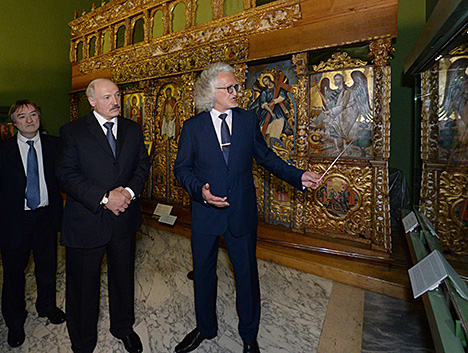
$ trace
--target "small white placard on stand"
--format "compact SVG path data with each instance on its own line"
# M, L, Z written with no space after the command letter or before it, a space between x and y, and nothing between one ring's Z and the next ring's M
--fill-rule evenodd
M466 284L447 261L443 255L438 250L434 250L427 256L411 268L408 271L413 292L414 298L416 298L428 291L437 288L442 281L447 277L451 280L459 295L465 299L468 299L468 288Z
M166 215L161 215L159 219L159 222L171 225L175 225L174 224L177 218L176 216L170 215L164 214Z
M153 213L153 217L155 217L164 215L168 215L171 213L173 206L162 204L158 203Z
M439 251L435 250L411 268L408 271L413 292L414 298L416 298L428 291L437 288L441 282L448 276L447 272L441 259L442 256Z
M173 208L173 206L162 204L157 204L157 205L153 213L153 218L159 218L158 221L165 224L174 225L175 222L177 218L177 216L170 215L171 212Z
M405 217L402 220L403 225L406 233L413 231L419 224L419 223L416 216L414 212L412 211Z

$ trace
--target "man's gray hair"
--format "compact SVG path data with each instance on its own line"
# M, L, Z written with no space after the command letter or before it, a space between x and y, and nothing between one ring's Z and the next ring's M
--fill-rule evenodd
M221 62L217 62L209 65L204 69L200 76L197 80L194 86L194 95L196 108L203 111L210 111L214 106L215 99L216 93L217 81L217 77L218 73L223 72L233 73L234 69L229 65L225 63Z
M86 90L86 96L95 99L95 83L102 81L112 81L106 78L97 78L90 82Z

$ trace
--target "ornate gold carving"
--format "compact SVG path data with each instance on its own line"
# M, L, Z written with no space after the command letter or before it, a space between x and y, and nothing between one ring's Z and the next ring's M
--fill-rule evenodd
M78 117L78 110L79 100L76 94L70 94L69 101L70 99L70 120L76 120Z
M308 111L308 86L307 57L307 53L302 53L293 55L292 60L298 79L298 84L292 86L291 91L295 98L297 106L296 133L295 149L298 156L303 156L307 155L308 148L307 135Z
M233 65L234 71L235 76L238 82L241 86L241 88L237 96L237 101L240 107L247 109L247 107L249 100L251 96L251 91L246 91L245 88L245 84L247 76L248 67L247 64L243 63L244 64L237 64Z
M286 225L290 224L292 220L293 204L292 204L294 192L289 184L277 178L267 171L265 173L269 176L266 181L267 185L265 191L266 195L266 199L265 201L268 206L267 218L269 222L275 224L282 223Z
M298 84L291 87L291 92L294 96L296 101L297 107L296 134L295 147L297 156L303 156L307 155L308 150L307 131L306 127L308 118L307 109L307 92L308 78L305 76L298 78ZM294 151L294 145L293 148Z
M439 176L440 172L436 169L428 168L427 164L423 162L423 167L421 187L421 192L420 209L433 224L436 224L437 216L438 212L437 208L438 208L437 202L439 183Z
M421 80L421 157L424 162L432 162L437 160L438 154L438 102L439 98L438 89L438 72L437 65L431 69L421 74Z
M391 233L390 210L389 193L388 176L388 167L387 162L382 163L374 163L373 170L373 182L374 186L373 199L372 226L372 247L376 249L383 250L387 252L391 252L391 239L390 235Z
M369 47L370 51L369 56L374 56L373 62L375 66L379 67L380 66L387 66L388 62L391 58L390 52L391 53L395 52L395 50L392 46L392 42L391 38L383 38L370 42Z
M294 189L293 200L294 212L293 217L294 215L292 226L293 231L300 232L304 232L305 228L305 213L306 197L306 193ZM296 161L296 167L303 170L308 170L308 158L297 158Z
M444 247L460 255L468 255L468 226L466 220L462 221L461 217L467 216L459 214L460 210L460 206L468 201L468 176L465 170L455 171L442 171L440 178L440 197L439 201L440 207L437 222L437 232L443 235L440 240ZM463 207L461 212L464 213Z
M390 66L380 66L374 68L374 144L373 148L375 160L388 160L390 152L390 110L391 88L391 81Z
M367 65L367 62L357 59L351 57L345 52L340 52L332 55L326 62L322 62L318 65L313 65L313 71L319 72L320 71L336 70L345 68L360 67Z
M438 207L439 182L440 169L428 165L428 163L435 162L438 155L438 102L439 98L438 93L438 72L437 65L431 69L421 74L421 156L423 164L422 169L422 176L420 196L420 209L433 224L436 226L439 212Z
M466 164L454 161L447 163L439 163L439 115L440 92L443 92L447 83L440 74L443 62L439 60L439 64L435 65L421 75L421 155L423 162L420 209L433 224L439 236L439 240L443 248L461 255L468 255L468 243L467 236L468 232L466 208L468 200L468 177ZM461 46L452 53L462 53L467 46Z
M224 10L223 6L224 0L213 0L211 1L213 12L213 20L216 20L222 18L224 14Z
M179 73L200 70L209 62L222 61L227 61L225 55L226 51L232 50L235 45L237 54L231 58L231 62L239 60L245 60L248 55L248 44L246 39L239 39L228 43L221 43L199 48L191 48L195 50L182 50L178 52L164 55L153 56L146 47L140 47L132 51L128 51L120 56L116 55L111 56L107 56L108 61L103 61L102 59L90 60L80 63L80 70L83 73L90 73L100 71L107 68L112 68L112 79L118 83L123 83L166 76Z
M332 172L329 172L324 179L322 185L327 185L327 183L333 183L335 179L346 184L356 197L357 201L356 206L349 209L345 216L338 216L331 213L327 208L318 198L317 191L307 193L305 211L305 221L306 229L317 231L322 231L333 237L352 239L356 241L370 243L372 238L373 208L373 190L374 186L373 175L373 167L362 165L352 165L338 162L335 166ZM310 169L322 175L329 164L316 163L311 165Z
M449 52L449 55L454 56L456 56L468 54L468 43L464 43L460 45L453 49Z
M123 47L112 55L120 58L119 62L129 60L135 50L139 50L137 61L170 52L178 52L189 48L192 49L201 45L208 47L216 42L231 41L239 37L245 37L249 35L288 27L301 17L299 4L291 4L291 2L277 1L268 6L262 7L262 11L253 9L231 16L214 21L207 24L188 28L182 31L149 41L130 48ZM115 21L112 16L115 10L124 6L114 0L115 6L105 13L97 13L85 22L81 19L76 20L69 24L72 29L72 48L81 36L108 26L114 27ZM97 59L100 63L89 63L80 67L83 73L88 73L87 68L94 67L107 68L111 58L105 57ZM132 11L124 12L119 16L120 20L125 17L135 16L143 10L138 7ZM142 0L133 2L142 7L147 1ZM166 9L163 17L166 21L171 16ZM195 6L187 6L187 11L193 13ZM106 20L102 18L104 14L111 16ZM93 20L99 19L98 24L94 25ZM280 4L289 4L289 6L279 6ZM130 25L126 32L130 34ZM146 57L139 57L146 52ZM141 45L146 50L140 50ZM72 62L75 57L71 56ZM236 57L231 59L240 59Z

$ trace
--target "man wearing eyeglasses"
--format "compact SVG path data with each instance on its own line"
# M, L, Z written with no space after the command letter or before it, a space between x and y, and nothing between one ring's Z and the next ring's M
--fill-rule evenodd
M175 348L176 353L193 352L204 340L214 338L217 334L216 302L217 288L216 265L220 236L224 235L225 243L234 272L236 287L236 304L239 317L239 332L244 344L243 353L256 353L260 351L257 341L260 315L260 293L256 258L257 214L256 194L252 170L253 159L275 175L301 190L307 187L318 188L320 176L315 173L298 169L286 163L267 147L260 130L257 117L252 113L237 107L237 97L239 86L232 67L223 63L216 63L206 67L194 86L195 106L203 112L185 121L180 137L177 156L174 167L174 174L179 182L193 198L192 209L192 234L191 238L195 300L196 326Z

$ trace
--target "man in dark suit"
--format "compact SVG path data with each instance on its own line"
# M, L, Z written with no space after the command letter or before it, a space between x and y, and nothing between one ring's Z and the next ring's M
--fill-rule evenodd
M57 173L59 181L67 195L62 228L61 244L66 246L66 291L67 325L74 352L93 352L97 342L97 325L99 313L101 266L104 254L107 256L110 330L115 337L122 340L128 353L143 352L142 344L137 334L133 330L134 318L134 269L136 232L141 225L139 196L149 175L150 161L144 142L141 126L133 121L120 117L121 99L118 87L109 79L97 79L90 83L86 92L90 104L94 109L90 114L64 125L60 130L63 144L62 153L58 160Z
M32 250L34 256L37 291L36 309L40 317L48 317L51 323L58 324L65 322L65 315L56 305L57 234L60 227L63 202L55 176L55 164L59 143L59 138L39 133L41 110L34 102L27 100L17 100L9 109L9 117L18 131L16 135L5 141L0 147L0 243L3 267L2 312L8 329L8 344L13 347L21 346L25 339L24 323L27 316L25 297L25 271Z
M260 297L256 255L257 219L256 193L252 171L253 159L277 176L301 190L306 187L316 188L319 184L319 177L316 173L300 170L286 163L267 147L259 128L258 119L253 113L237 108L236 98L239 86L233 72L233 68L223 63L217 63L209 66L203 71L194 88L195 101L197 108L204 111L185 122L180 136L178 153L174 167L174 173L177 179L193 198L191 243L192 247L196 317L197 327L186 336L175 348L175 353L185 353L195 350L203 340L214 338L217 334L216 303L216 290L217 285L216 266L220 235L224 235L226 246L234 271L237 296L236 300L239 319L239 331L244 344L244 353L260 352L257 341L260 313Z

